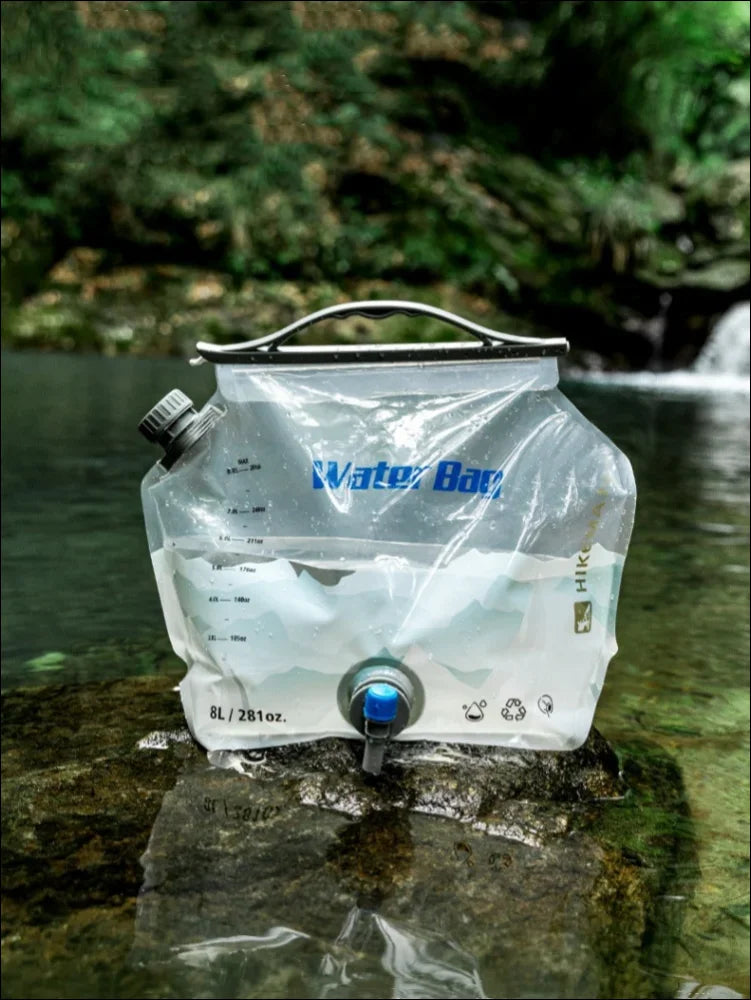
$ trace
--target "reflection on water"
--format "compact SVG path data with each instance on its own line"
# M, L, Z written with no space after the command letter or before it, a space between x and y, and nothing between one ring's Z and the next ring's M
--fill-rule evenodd
M310 755L266 756L245 774L214 767L198 755L186 764L174 788L165 795L142 859L143 883L138 902L131 965L160 982L163 996L215 998L285 997L416 998L552 997L651 996L653 975L639 965L644 931L643 872L617 854L611 858L582 828L575 833L566 820L571 803L540 803L540 812L517 800L518 823L541 826L549 816L551 830L537 846L489 833L495 809L511 811L514 801L485 806L483 830L470 821L422 814L416 801L396 807L362 776L354 753L328 748L310 765ZM476 790L488 768L487 758L473 755L427 771L417 763L402 778L402 796L411 801L423 783L461 815L458 783ZM333 784L314 810L307 803L325 761ZM353 781L366 803L344 790ZM661 935L669 953L675 940ZM669 904L677 916L684 904ZM619 954L611 952L617 935Z
M722 991L704 992L702 984L725 984L748 995L749 913L748 864L748 760L749 438L748 379L740 380L735 392L706 392L702 380L687 374L680 389L676 379L653 379L663 389L657 393L643 385L626 393L623 386L571 385L570 394L582 410L605 427L632 460L639 491L636 524L622 587L617 634L620 652L610 668L595 722L614 742L627 742L636 732L661 746L680 762L700 845L699 861L702 873L684 923L675 995L726 996ZM696 994L678 993L688 981L695 983Z
M317 995L321 998L382 997L385 975L393 982L391 995L406 1000L429 997L436 1000L487 999L472 955L439 938L387 920L373 911L354 906L347 914L340 933L320 960ZM262 936L238 935L176 946L172 950L177 960L195 969L209 970L214 979L221 958L245 965L252 953L269 949L285 949L284 962L293 963L296 954L289 947L310 939L310 935L282 926L273 926ZM245 979L246 985L251 985L253 979Z
M600 387L608 391L618 389L645 391L657 394L659 398L674 398L680 396L687 398L738 396L747 398L749 393L749 376L708 371L700 372L685 369L664 373L649 372L601 373L588 373L580 375L577 382Z
M3 570L1 585L4 612L2 637L3 687L54 680L85 680L77 666L75 675L66 674L64 658L25 665L51 652L66 655L112 639L132 638L146 631L163 633L162 618L154 588L138 492L142 476L156 457L135 430L140 417L165 390L179 384L202 401L211 391L213 372L170 361L11 354L3 356L2 432Z
M356 990L357 996L380 995L368 989L367 976L357 972L360 954L369 953L378 959L383 969L393 980L392 996L410 1000L428 996L437 1000L450 1000L461 997L485 1000L486 996L473 956L437 936L411 930L407 926L388 921L377 913L354 906L348 914L331 952L325 955L321 963L322 985L320 996L324 998L349 998Z
M252 952L264 949L276 949L286 947L296 941L308 939L309 935L284 927L274 926L267 933L257 936L237 935L174 946L171 951L183 964L197 968L210 967L216 960L226 955L233 955L239 952Z
M637 519L623 583L618 625L619 654L611 666L595 721L616 745L640 738L671 754L680 763L699 842L700 877L687 911L669 982L674 996L730 996L748 993L748 379L711 385L697 376L647 377L600 383L593 379L563 386L572 399L632 460L639 491ZM172 362L11 355L5 358L3 498L3 685L79 680L148 668L141 664L71 656L71 652L113 639L164 635L145 543L138 494L140 478L154 457L134 430L141 415L168 389L180 385L201 404L211 392L213 372ZM155 909L154 939L177 950L164 959L188 969L207 961L215 974L223 952L246 948L249 974L265 954L270 964L269 995L302 997L301 968L324 996L390 995L398 976L405 996L418 996L429 965L435 996L501 996L504 980L498 966L517 961L513 954L494 959L496 913L485 908L475 918L490 942L487 952L462 946L460 933L443 933L458 917L449 906L441 925L430 889L390 911L356 891L345 895L324 877L333 862L311 853L310 865L320 876L307 903L299 901L289 857L270 844L267 862L290 894L286 920L269 911L251 927L227 919L227 891L197 900L194 873L212 870L212 853L190 855L185 868L186 883L171 922ZM412 833L413 853L397 837L395 849L410 879L423 852ZM322 826L304 819L318 845L342 846L329 817ZM142 935L149 904L159 900L157 875L141 896L137 937ZM254 876L247 871L235 891L239 902ZM301 905L313 909L309 927L298 920ZM566 923L560 906L551 898L550 915ZM513 893L497 905L515 907Z

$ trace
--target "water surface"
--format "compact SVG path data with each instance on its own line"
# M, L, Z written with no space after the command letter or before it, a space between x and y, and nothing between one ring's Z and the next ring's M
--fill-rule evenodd
M683 378L565 384L567 395L632 459L639 493L636 524L624 578L617 629L620 651L610 668L595 722L616 745L641 737L673 754L682 768L699 842L700 880L695 886L669 978L675 996L732 994L698 992L702 984L748 994L748 592L749 426L747 381ZM213 370L171 361L9 354L4 357L3 436L3 686L84 681L150 669L147 660L100 657L70 658L70 654L114 641L163 637L163 626L142 525L138 484L157 454L135 431L141 415L168 390L178 385L201 405L212 391Z

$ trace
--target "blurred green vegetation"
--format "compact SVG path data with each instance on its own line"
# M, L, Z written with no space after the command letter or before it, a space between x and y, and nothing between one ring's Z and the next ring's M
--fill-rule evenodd
M180 303L199 321L199 333L221 338L244 335L262 319L272 325L308 306L364 293L392 297L399 291L492 318L559 328L583 345L637 364L649 361L649 346L629 347L623 331L643 329L670 293L695 351L711 314L742 294L748 283L749 3L743 2L372 2L45 2L2 2L3 240L5 331L16 342L154 350L175 349ZM151 304L137 321L123 321L117 294ZM103 327L97 308L102 300L110 311ZM681 342L667 350L680 360Z

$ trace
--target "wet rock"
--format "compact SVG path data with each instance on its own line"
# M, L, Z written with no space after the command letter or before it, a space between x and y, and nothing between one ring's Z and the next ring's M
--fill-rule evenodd
M53 264L57 250L56 241L46 225L37 219L27 219L22 226L18 221L4 217L0 226L0 266L2 277L0 285L0 303L2 307L0 318L4 335L15 306L25 297L38 289L48 268Z
M248 280L238 288L229 288L226 275L175 265L119 268L89 271L94 251L87 248L74 249L46 275L45 287L16 305L3 328L4 342L17 348L55 349L68 351L97 350L109 354L192 356L197 340L227 342L250 339L273 332L305 314L337 302L384 297L416 299L474 317L487 325L528 335L548 335L554 332L502 312L493 300L464 292L455 286L436 284L414 288L393 281L357 280L346 284ZM366 343L394 339L433 339L451 334L451 328L436 322L388 327L356 316L332 327L306 331L306 342Z
M663 760L624 764L596 731L578 751L557 754L424 744L392 744L381 778L368 777L360 768L361 743L337 740L251 752L206 754L189 739L171 676L12 692L4 700L3 798L4 996L316 997L653 996L657 988L645 970L645 947L654 945L658 902L670 882L676 835L666 817L674 814L681 795L679 774ZM649 798L657 807L643 814L638 803Z
M690 193L689 198L692 204L706 204L713 208L727 211L746 208L751 194L751 163L747 157L726 162L711 172L697 172L697 177L687 178L683 182Z
M701 267L686 268L678 258L672 261L665 254L659 261L654 271L639 272L638 276L648 283L661 288L671 289L685 287L732 293L747 286L749 281L749 261L743 258L717 259Z
M572 755L532 754L420 745L393 747L382 781L371 779L359 769L359 746L340 741L248 754L213 755L215 762L242 770L245 777L201 763L187 768L165 798L143 859L145 879L136 921L134 960L166 972L177 994L190 989L202 996L238 996L278 977L277 947L284 947L296 977L293 996L380 996L469 997L524 995L599 996L610 976L596 924L616 920L622 932L643 926L649 895L636 867L618 863L576 827L574 803L621 792L614 756L595 734L583 750Z

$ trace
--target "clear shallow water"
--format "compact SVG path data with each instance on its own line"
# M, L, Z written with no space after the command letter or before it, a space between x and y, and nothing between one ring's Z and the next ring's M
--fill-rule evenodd
M595 722L616 745L640 737L664 747L681 765L698 838L700 875L684 924L672 976L677 996L702 995L697 984L718 984L742 994L748 994L748 436L748 380L710 379L684 375L570 383L564 386L571 399L631 457L639 490L637 519L624 579L618 625L619 655L611 666ZM67 668L65 654L113 640L164 635L144 534L138 494L140 479L157 455L135 431L140 416L167 390L178 385L202 404L213 388L211 367L192 369L181 362L10 354L4 357L3 435L3 686L36 683L101 679L105 658L76 661L75 669ZM126 666L119 660L116 672L146 670L137 660Z
M139 496L139 482L158 454L137 432L138 420L168 389L178 385L202 403L212 390L213 372L209 366L197 369L175 361L9 354L3 357L2 435L3 557L2 597L4 607L2 640L3 688L36 681L69 680L64 669L56 673L27 667L28 661L47 653L83 650L95 644L163 628L146 542Z
M680 941L676 995L688 996L689 983L726 984L748 996L748 860L749 740L748 653L749 545L748 379L717 376L709 387L705 378L682 374L661 380L653 377L569 386L569 394L583 411L602 426L632 458L639 492L635 529L624 575L617 632L620 652L611 665L595 722L616 745L639 733L672 754L681 766L698 839L701 876L687 913Z

